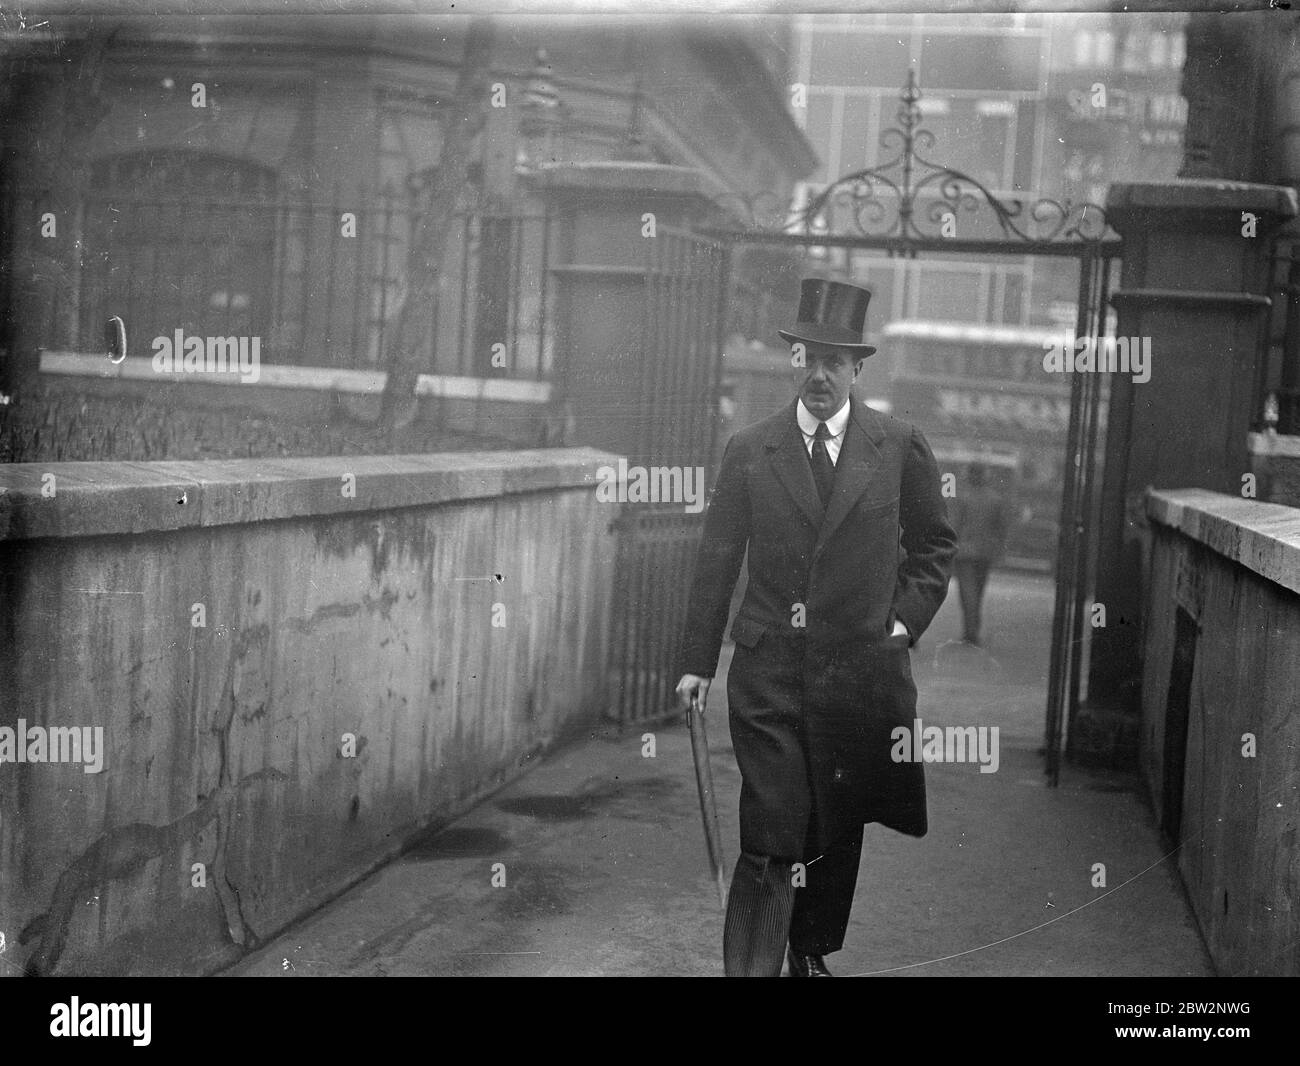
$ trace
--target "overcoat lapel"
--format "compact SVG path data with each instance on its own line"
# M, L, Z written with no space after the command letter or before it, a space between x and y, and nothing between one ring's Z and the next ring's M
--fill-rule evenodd
M810 461L796 417L797 398L787 409L769 434L765 446L775 473L802 513L814 527L822 526L825 513L814 480Z
M868 406L850 397L850 417L841 450L837 460L831 498L819 531L813 554L815 559L834 532L847 516L868 485L881 456L878 444L884 437L884 433L878 426Z

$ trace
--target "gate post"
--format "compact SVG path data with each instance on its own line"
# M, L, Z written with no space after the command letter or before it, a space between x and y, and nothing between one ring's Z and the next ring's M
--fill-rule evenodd
M627 458L629 468L708 467L721 355L716 335L723 294L717 273L699 269L702 241L682 231L710 211L705 176L693 167L618 161L541 166L528 177L562 222L553 274L556 284L556 382L570 443L596 445ZM624 729L661 720L674 713L675 670L701 516L656 496L657 504L634 499L609 511L619 537L607 674L614 702L609 711Z
M1132 764L1136 757L1141 676L1140 627L1145 519L1142 501L1147 488L1199 487L1239 496L1251 465L1246 442L1254 418L1256 369L1266 354L1265 326L1272 233L1297 213L1296 193L1288 187L1210 180L1112 184L1106 203L1106 218L1124 240L1121 287L1110 300L1117 312L1116 338L1150 339L1149 381L1134 381L1131 373L1112 374L1101 498L1095 602L1105 604L1107 624L1093 633L1086 702L1073 722L1067 750L1072 758Z
M646 462L653 457L635 456L643 421L652 413L642 409L639 386L655 341L642 330L652 238L642 233L692 225L710 208L704 174L692 167L636 162L592 162L541 166L526 179L554 208L562 227L552 273L556 283L556 387L571 430L570 443L591 444L629 457L629 462Z

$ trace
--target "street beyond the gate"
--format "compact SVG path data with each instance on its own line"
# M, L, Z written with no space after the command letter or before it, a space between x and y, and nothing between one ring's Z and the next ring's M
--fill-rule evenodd
M1064 767L1059 789L1046 788L1041 749L1053 586L1046 577L1000 572L991 579L985 609L986 653L952 643L961 626L955 588L913 657L919 715L926 724L999 727L1000 762L996 773L981 774L975 762L928 766L930 832L918 841L872 825L867 832L853 918L844 950L827 958L835 975L1209 976L1213 972L1175 876L1176 855L1163 848L1136 778ZM549 756L536 769L243 960L229 975L721 976L722 913L708 873L688 733L681 722L653 731L653 758L642 734L602 735ZM739 779L726 726L724 673L731 653L728 644L707 715L728 865L736 859Z

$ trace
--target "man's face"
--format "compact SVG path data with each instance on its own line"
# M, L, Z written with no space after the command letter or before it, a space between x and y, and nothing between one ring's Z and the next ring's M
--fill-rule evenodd
M863 360L854 358L847 349L810 343L805 345L805 366L795 368L800 378L800 397L810 412L820 420L825 420L835 414L847 400L850 389L861 369Z

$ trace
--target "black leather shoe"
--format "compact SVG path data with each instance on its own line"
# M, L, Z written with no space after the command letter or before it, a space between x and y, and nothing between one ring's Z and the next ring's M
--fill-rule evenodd
M789 977L829 977L833 976L826 967L823 957L819 955L805 955L797 954L792 950L788 949L787 956L789 967Z

